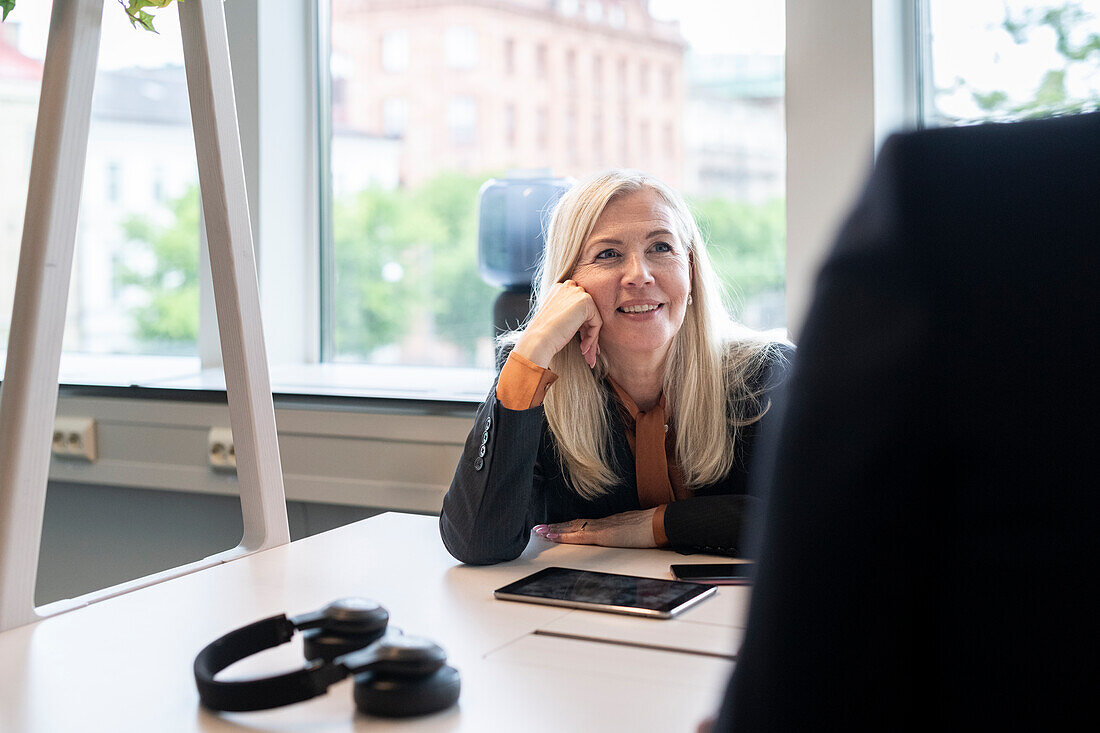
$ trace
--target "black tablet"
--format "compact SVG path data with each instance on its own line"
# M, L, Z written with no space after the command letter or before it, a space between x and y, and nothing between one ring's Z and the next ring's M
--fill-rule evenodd
M669 618L717 592L715 586L698 583L666 580L557 567L549 567L495 590L493 595L499 599L561 606L657 618Z

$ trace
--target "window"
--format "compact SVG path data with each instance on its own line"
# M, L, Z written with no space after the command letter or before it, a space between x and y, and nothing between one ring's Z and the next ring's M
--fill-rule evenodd
M608 9L608 22L611 27L617 29L621 29L625 27L626 23L626 12L621 3L613 3Z
M445 40L444 44L446 63L449 68L459 70L467 70L476 68L478 60L477 35L473 29L468 27L449 27L445 32Z
M122 182L121 165L116 161L109 161L106 165L106 197L109 203L116 204L119 202L121 195Z
M536 74L539 79L545 79L548 74L548 53L546 44L540 42L536 47L536 58L535 60Z
M479 276L476 243L476 192L487 179L513 169L549 169L552 174L581 178L611 166L642 168L682 190L698 213L737 312L753 327L775 327L784 324L783 115L783 3L771 0L742 20L735 4L674 0L527 4L520 14L507 3L485 4L472 2L479 21L448 28L430 4L408 4L333 3L332 58L343 58L342 92L345 133L368 137L395 132L398 116L404 126L387 180L396 184L333 192L332 205L331 275L322 309L329 333L323 360L367 363L490 369L493 363L492 307L499 292ZM358 40L381 23L400 24L404 49L444 49L440 62L393 79L361 61L367 45ZM504 50L502 63L479 65L477 74L464 73L475 62L478 40ZM376 109L394 98L404 102L400 115L386 111L381 122L357 111ZM341 172L358 165L332 153L332 181L349 181ZM752 29L731 42L730 27Z
M931 125L956 125L1082 112L1100 108L1100 0L1062 0L1054 3L1019 0L985 0L963 3L928 0L925 8L928 31L922 41L927 58L924 97L924 123Z
M63 347L68 354L194 355L198 354L199 301L199 225L196 164L177 13L169 12L156 15L157 35L135 31L118 8L104 13L78 222ZM35 125L50 14L49 3L20 3L0 28L0 188L5 194L0 199L0 352L5 348L10 321Z
M516 105L512 103L507 103L504 108L504 136L505 144L512 149L516 146Z
M507 38L504 42L504 70L507 75L514 75L516 70L515 57L515 40L511 38Z
M399 73L407 70L409 63L409 44L407 31L399 29L392 29L383 33L381 40L381 64L384 71L392 73Z
M477 140L477 101L470 97L463 96L452 98L448 105L447 112L447 120L452 144L458 146L466 146L473 145Z
M389 98L384 101L382 110L383 116L383 133L388 136L399 137L404 135L408 124L408 102L402 98Z
M558 0L557 4L562 15L569 17L577 15L579 8L579 0Z
M535 138L536 144L540 149L544 149L548 146L550 137L549 132L549 114L548 109L544 106L540 106L536 112Z
M603 17L603 3L599 0L588 0L585 7L585 15L587 20L591 23L597 23L601 21Z

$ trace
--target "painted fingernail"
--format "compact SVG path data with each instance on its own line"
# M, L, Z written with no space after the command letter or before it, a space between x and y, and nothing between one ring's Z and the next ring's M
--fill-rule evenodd
M532 528L535 534L545 537L550 529L545 525L538 525Z
M548 533L543 536L547 539L555 541L561 537L561 534L557 533Z

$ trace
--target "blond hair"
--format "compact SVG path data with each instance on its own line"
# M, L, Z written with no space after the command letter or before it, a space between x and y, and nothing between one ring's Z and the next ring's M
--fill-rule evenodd
M766 359L768 340L734 322L725 310L722 287L712 267L699 228L681 196L662 182L636 170L611 170L573 187L563 195L553 211L546 234L546 248L535 279L532 314L538 313L551 286L570 278L598 217L612 200L643 189L655 191L669 208L678 238L689 254L691 302L666 358L663 382L667 419L676 428L675 458L688 488L698 488L722 479L733 466L738 431L760 418L765 408L747 384ZM593 370L585 362L576 339L571 341L551 359L550 368L559 378L545 396L545 413L556 443L559 458L574 489L583 497L593 498L606 493L616 481L609 438L610 409L602 383L609 369L602 354ZM515 344L522 330L502 336L503 341Z

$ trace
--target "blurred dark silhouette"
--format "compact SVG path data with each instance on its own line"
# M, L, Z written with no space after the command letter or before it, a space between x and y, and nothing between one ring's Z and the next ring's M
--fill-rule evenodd
M1040 121L925 131L895 136L884 145L867 188L821 271L785 400L754 474L769 497L745 641L715 731L880 730L1066 730L1095 725L1100 659L1095 605L1100 553L1100 493L1095 456L1100 398L1100 113Z

